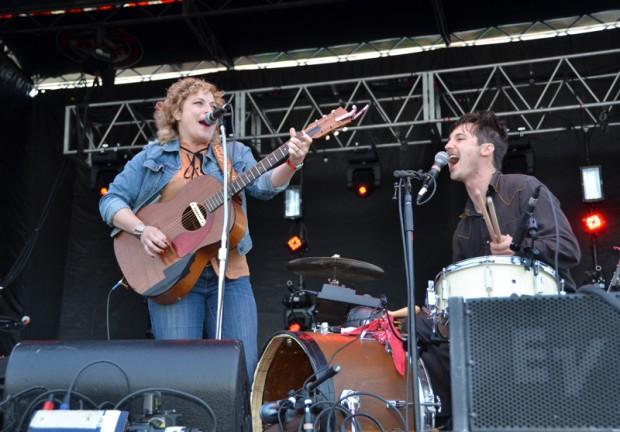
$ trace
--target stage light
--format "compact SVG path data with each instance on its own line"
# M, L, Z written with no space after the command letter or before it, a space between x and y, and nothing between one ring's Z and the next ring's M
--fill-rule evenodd
M365 165L361 167L349 168L351 172L348 172L348 186L353 189L357 196L364 198L370 195L374 192L376 186L380 186L380 168L378 164L372 164L371 166Z
M297 186L290 186L285 190L284 203L284 218L294 220L302 218L302 207L301 186L295 185Z
M109 185L121 170L129 157L129 154L125 152L121 152L110 149L112 150L97 152L91 154L91 189L97 192L100 197L107 193Z
M291 331L310 330L315 322L315 299L313 293L300 289L299 290L295 290L283 297L282 302L285 308L284 313L285 328L287 328Z
M286 246L291 254L300 255L304 253L308 248L307 236L305 226L302 222L297 222L292 225L290 230L289 235L286 241Z
M287 241L287 246L290 252L293 253L298 253L302 248L304 244L303 240L300 236L296 235L292 235Z
M601 232L606 226L606 220L601 212L594 211L582 218L582 226L585 232L589 234L595 235Z
M360 184L356 186L356 194L361 197L364 197L368 195L370 191L368 186L364 184Z
M535 166L535 155L528 138L512 142L511 143L502 162L502 173L507 174L534 174Z
M108 193L108 188L110 184L114 179L118 173L120 169L113 167L99 167L93 166L91 173L93 182L92 186L93 190L97 191L98 195L101 197Z
M359 154L354 154L349 160L349 165L347 168L347 187L353 190L357 196L364 198L371 195L377 187L381 186L381 167L378 160L378 155L374 150Z
M601 165L597 166L588 166L580 167L581 174L582 196L582 202L595 202L602 201L604 198L602 186L602 180Z

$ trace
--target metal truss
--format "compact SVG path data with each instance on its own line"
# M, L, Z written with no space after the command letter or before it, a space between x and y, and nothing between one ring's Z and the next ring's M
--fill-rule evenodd
M300 128L338 106L345 107L371 105L370 110L353 125L325 141L318 142L312 147L319 153L357 150L361 148L403 146L436 142L445 132L444 125L452 122L468 111L492 110L505 120L511 135L519 136L596 128L618 127L620 118L617 114L620 94L620 65L616 60L620 54L620 49L612 50L537 59L354 79L236 91L228 93L228 101L234 108L230 124L234 126L235 138L253 146L260 154L266 154L287 139L289 127ZM152 117L155 99L66 106L64 154L87 153L137 149L156 136Z
M69 7L52 9L43 2L27 7L4 8L7 12L0 14L0 34L23 34L62 30L87 28L97 23L107 27L155 23L234 14L260 13L265 11L287 9L334 2L334 0L177 0L160 1L154 0L140 2L111 1L101 1L83 2L77 6L73 4ZM185 10L187 5L191 5L192 11ZM81 19L76 22L76 15Z
M303 66L362 60L408 54L447 48L440 35L431 35L397 38L278 52L262 53L229 59L223 54L212 36L203 30L199 39L216 60L204 60L192 62L136 67L117 71L115 84L132 83L177 77L205 74L226 70L251 70ZM475 46L522 41L540 38L559 37L588 32L608 30L620 28L620 10L610 10L591 14L532 22L504 25L453 33L450 38L450 47ZM94 76L73 73L57 77L34 77L37 89L52 89L82 87L94 81ZM184 19L195 20L195 14L187 13ZM0 22L0 36L3 34ZM291 4L304 3L300 1Z

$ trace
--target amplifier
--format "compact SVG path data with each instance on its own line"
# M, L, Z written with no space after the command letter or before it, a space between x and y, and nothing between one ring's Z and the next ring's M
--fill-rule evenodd
M504 298L466 299L455 297L449 299L451 373L453 401L454 431L591 431L618 430L620 426L620 374L617 369L620 356L620 299L618 295L601 292L597 296L584 294Z

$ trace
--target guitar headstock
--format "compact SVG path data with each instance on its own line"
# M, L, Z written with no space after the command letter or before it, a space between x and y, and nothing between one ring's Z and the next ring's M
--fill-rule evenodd
M349 112L341 107L339 107L320 119L316 120L303 130L314 139L322 138L332 132L342 128L358 118L365 112L368 110L368 105L364 106L361 110L357 110L357 108L354 104Z

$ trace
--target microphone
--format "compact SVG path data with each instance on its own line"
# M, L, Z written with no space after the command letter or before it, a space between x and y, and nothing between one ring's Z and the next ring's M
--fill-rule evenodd
M516 232L512 242L509 248L517 253L520 249L523 241L528 231L528 219L532 216L536 206L540 193L541 186L539 184L532 194L532 195L528 201L526 212L522 216L519 222L518 227L519 231Z
M331 378L341 371L341 366L337 364L331 367L322 370L317 373L314 380L307 384L304 388L309 392L313 391L326 380Z
M434 162L430 170L425 174L427 175L422 186L419 191L417 196L418 200L424 196L428 190L432 182L434 182L437 177L444 166L448 165L449 157L446 151L441 151L435 154Z
M215 125L220 118L228 111L230 110L230 104L224 104L223 106L212 111L207 113L199 122L205 125L210 126Z
M260 417L262 422L266 424L276 424L280 421L284 423L288 422L296 413L295 404L294 399L282 399L284 400L279 400L262 404L260 411Z

